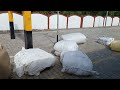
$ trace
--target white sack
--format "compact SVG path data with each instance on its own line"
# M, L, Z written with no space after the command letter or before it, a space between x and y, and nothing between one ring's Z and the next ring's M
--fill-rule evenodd
M99 37L97 41L99 43L103 45L107 45L106 46L110 45L113 40L114 42L114 38L108 37Z
M19 77L21 77L24 73L30 75L39 75L40 71L41 71L48 67L53 66L54 66L55 62L55 58L52 54L48 53L45 51L38 48L30 49L25 49L21 48L23 49L17 53L14 57L14 71L16 72Z
M66 51L74 51L78 50L78 46L76 42L74 41L66 40L62 40L58 42L54 45L55 54L58 56L60 56L61 52Z
M80 33L69 33L71 34L66 34L61 36L62 39L65 40L72 40L79 44L80 43L85 43L86 41L86 36L84 34Z
M60 59L61 58L60 60L62 64L63 67L61 71L64 72L77 75L86 75L99 74L97 72L92 70L93 69L93 65L90 59L86 54L81 52L82 51L69 51L65 52L62 52L61 55Z

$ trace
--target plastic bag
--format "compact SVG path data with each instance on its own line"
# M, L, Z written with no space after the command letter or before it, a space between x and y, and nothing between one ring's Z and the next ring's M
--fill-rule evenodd
M108 46L112 49L110 50L116 51L120 51L120 40L113 40L115 41L111 42L110 46Z
M112 41L114 41L114 38L108 37L98 37L100 38L96 41L99 43L107 46L111 44Z
M88 75L99 74L97 72L92 70L93 69L93 65L90 59L86 54L81 52L82 51L69 51L65 52L62 52L61 54L61 58L60 56L61 60L60 59L61 62L63 67L61 71L64 72L77 75Z
M62 40L58 42L54 45L55 55L60 56L61 52L66 51L74 51L78 50L78 46L76 42L75 41L67 40Z
M84 34L80 33L69 33L71 34L66 34L61 36L62 39L65 40L72 40L79 44L81 43L85 43L87 38L86 37Z
M55 60L55 58L52 54L48 53L45 51L38 48L30 49L26 49L22 48L22 50L17 53L14 57L14 70L20 78L23 74L34 75L39 75L39 73L43 70L48 67L54 66L56 58Z

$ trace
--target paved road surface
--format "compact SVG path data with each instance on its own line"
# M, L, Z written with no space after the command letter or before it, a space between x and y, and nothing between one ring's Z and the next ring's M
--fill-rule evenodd
M89 56L92 61L94 66L94 70L101 74L99 75L94 75L89 77L77 76L64 73L61 73L62 66L61 65L59 61L59 57L57 57L57 60L55 66L47 69L42 72L41 73L39 76L31 76L25 75L20 78L15 74L17 73L12 73L12 74L11 78L14 79L120 79L120 52L116 52L109 50L109 48L95 42L95 40L99 37L104 36L113 37L117 40L118 39L120 39L120 27L109 27L105 28L95 28L77 29L63 30L59 30L59 36L63 34L75 32L80 32L86 35L87 37L87 41L85 44L79 45L79 48ZM33 44L34 48L40 48L50 53L54 52L53 51L53 46L56 41L56 31L43 31L37 32L33 31ZM15 41L10 39L10 34L8 33L2 34L1 32L0 37L0 42L4 45L10 56L11 56L14 56L17 52L21 50L22 47L24 47L24 36L23 32L19 32L21 33L15 33L16 37ZM14 59L11 57L11 61Z

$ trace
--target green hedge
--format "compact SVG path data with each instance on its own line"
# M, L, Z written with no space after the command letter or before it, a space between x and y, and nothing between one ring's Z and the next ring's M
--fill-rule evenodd
M100 16L106 16L107 11L60 11L60 14L67 15L75 15L73 14L78 15L87 15ZM54 14L58 12L54 11L31 11L34 12L38 12L46 15L50 14ZM120 16L120 11L109 11L108 16ZM17 12L22 14L21 11L15 11Z
M98 15L102 16L106 16L106 12L108 11L60 11L60 14L69 15L74 15L72 14L79 15L93 15L98 16ZM120 11L109 11L108 16L120 16ZM39 12L43 14L55 14L57 12L53 11L37 11L35 12Z

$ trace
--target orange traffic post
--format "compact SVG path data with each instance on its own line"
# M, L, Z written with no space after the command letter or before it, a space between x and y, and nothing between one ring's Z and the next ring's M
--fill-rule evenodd
M11 39L15 39L14 28L13 18L13 14L12 11L8 11L9 21L10 29Z
M23 12L24 25L24 33L25 43L25 47L26 49L33 48L33 44L32 35L32 28L31 15L31 11L23 11L22 14Z

